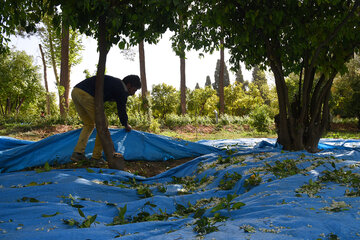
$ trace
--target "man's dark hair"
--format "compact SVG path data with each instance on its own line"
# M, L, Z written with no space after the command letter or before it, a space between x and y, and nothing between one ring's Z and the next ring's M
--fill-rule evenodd
M125 85L129 83L130 85L139 89L141 88L141 82L140 78L136 75L130 75L126 76L123 80L123 81L125 84Z

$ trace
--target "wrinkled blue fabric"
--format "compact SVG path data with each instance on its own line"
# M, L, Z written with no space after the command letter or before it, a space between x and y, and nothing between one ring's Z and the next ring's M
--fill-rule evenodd
M344 192L360 190L347 185L328 182L312 197L304 193L295 192L303 185L317 180L327 171L342 168L355 174L360 174L360 140L321 139L319 146L323 150L317 153L283 151L276 143L275 139L255 139L203 140L196 143L183 146L181 141L154 135L135 132L134 136L124 135L112 132L113 139L121 139L114 142L120 150L123 146L119 141L125 142L140 134L142 144L168 145L173 146L175 152L184 147L195 148L199 145L210 147L214 150L199 155L192 160L153 177L147 178L122 171L109 169L71 169L53 170L46 172L25 171L4 173L0 173L0 239L145 239L155 240L172 239L197 239L200 235L197 230L201 220L212 219L216 216L224 216L223 221L209 222L204 226L217 228L202 235L203 239L287 239L360 239L360 196L348 197ZM297 160L297 167L306 172L284 177L277 176L265 169L265 164L273 165L290 160ZM173 215L179 205L188 208L192 205L205 210L202 215L196 216L193 212L186 215ZM144 213L170 216L162 220L139 222L133 222L134 218ZM88 217L97 215L95 221L89 228L81 228L64 223L71 220L81 223ZM122 225L110 225L121 209L126 209L124 218L127 222ZM49 140L56 142L61 138L71 142L77 140L77 134L70 132ZM242 175L227 191L220 187L235 174ZM186 190L190 186L174 180L187 177L193 179L197 186L191 190ZM137 190L134 184L139 187L147 186L151 191L151 196L146 197ZM235 197L228 202L229 206L217 210L213 208L222 200L224 204L231 194ZM262 177L258 185L245 185L257 174ZM149 146L141 146L138 151L148 153ZM340 204L339 209L329 210L333 205ZM243 203L242 207L233 209L234 204ZM85 218L79 214L78 207L84 214ZM168 157L172 150L161 156ZM196 149L188 149L193 154ZM230 158L233 163L227 163ZM43 151L48 150L44 145ZM44 153L43 158L48 159ZM113 138L117 134L121 136Z
M8 172L20 170L30 167L42 166L47 162L51 164L57 163L61 164L71 162L70 158L79 136L81 130L77 129L66 133L58 134L52 136L36 142L20 140L7 137L0 137L0 172ZM187 141L174 139L169 137L138 131L127 132L123 129L110 129L110 133L113 141L116 152L123 154L126 160L165 161L171 159L176 159L192 157L196 157L205 154L220 151L215 147ZM94 131L90 137L86 149L85 154L90 158L95 142L96 131Z

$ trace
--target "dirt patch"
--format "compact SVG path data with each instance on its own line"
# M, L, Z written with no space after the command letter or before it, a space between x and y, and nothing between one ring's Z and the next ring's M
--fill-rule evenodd
M330 128L331 131L346 132L358 132L360 131L356 123L331 123Z
M216 128L213 126L207 126L201 125L197 126L191 125L184 125L186 126L182 126L176 127L175 126L174 131L178 133L194 133L196 132L201 133L210 134L216 131Z
M155 176L170 169L192 160L194 158L185 158L181 159L173 159L165 161L145 161L141 160L137 161L125 161L125 166L124 171L126 171L133 174L138 175L145 177L150 177ZM56 169L63 169L94 168L107 169L109 165L105 162L96 162L87 160L89 161L73 162L62 164L56 164L50 167ZM34 167L30 168L24 169L24 171L34 170L38 170L44 167Z

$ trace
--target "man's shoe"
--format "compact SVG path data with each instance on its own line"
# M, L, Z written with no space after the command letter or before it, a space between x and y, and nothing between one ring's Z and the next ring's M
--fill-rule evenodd
M81 161L88 160L84 153L73 152L73 153L70 159L75 162Z

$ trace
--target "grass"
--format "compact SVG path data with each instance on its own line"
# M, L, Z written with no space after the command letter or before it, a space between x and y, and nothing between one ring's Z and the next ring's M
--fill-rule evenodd
M175 138L183 139L189 141L196 141L204 139L210 140L223 139L254 138L277 138L275 131L265 132L258 132L253 130L247 125L228 124L230 125L189 125L170 128L162 128L157 134ZM6 136L21 139L37 141L55 134L69 131L81 127L81 125L74 125L54 123L52 124L45 121L44 122L32 123L5 123L0 125L0 136ZM346 121L341 123L334 123L332 129L322 138L353 139L360 139L360 131L356 128L356 124L353 122L347 123Z
M250 138L275 138L277 134L271 133L264 133L266 132L261 133L252 131L231 131L222 129L222 130L209 133L197 132L183 132L167 130L162 131L158 134L170 137L183 139L189 141L197 141L205 139L209 140L226 139Z
M323 137L326 138L344 139L360 139L360 131L356 132L352 132L334 131L330 131Z

